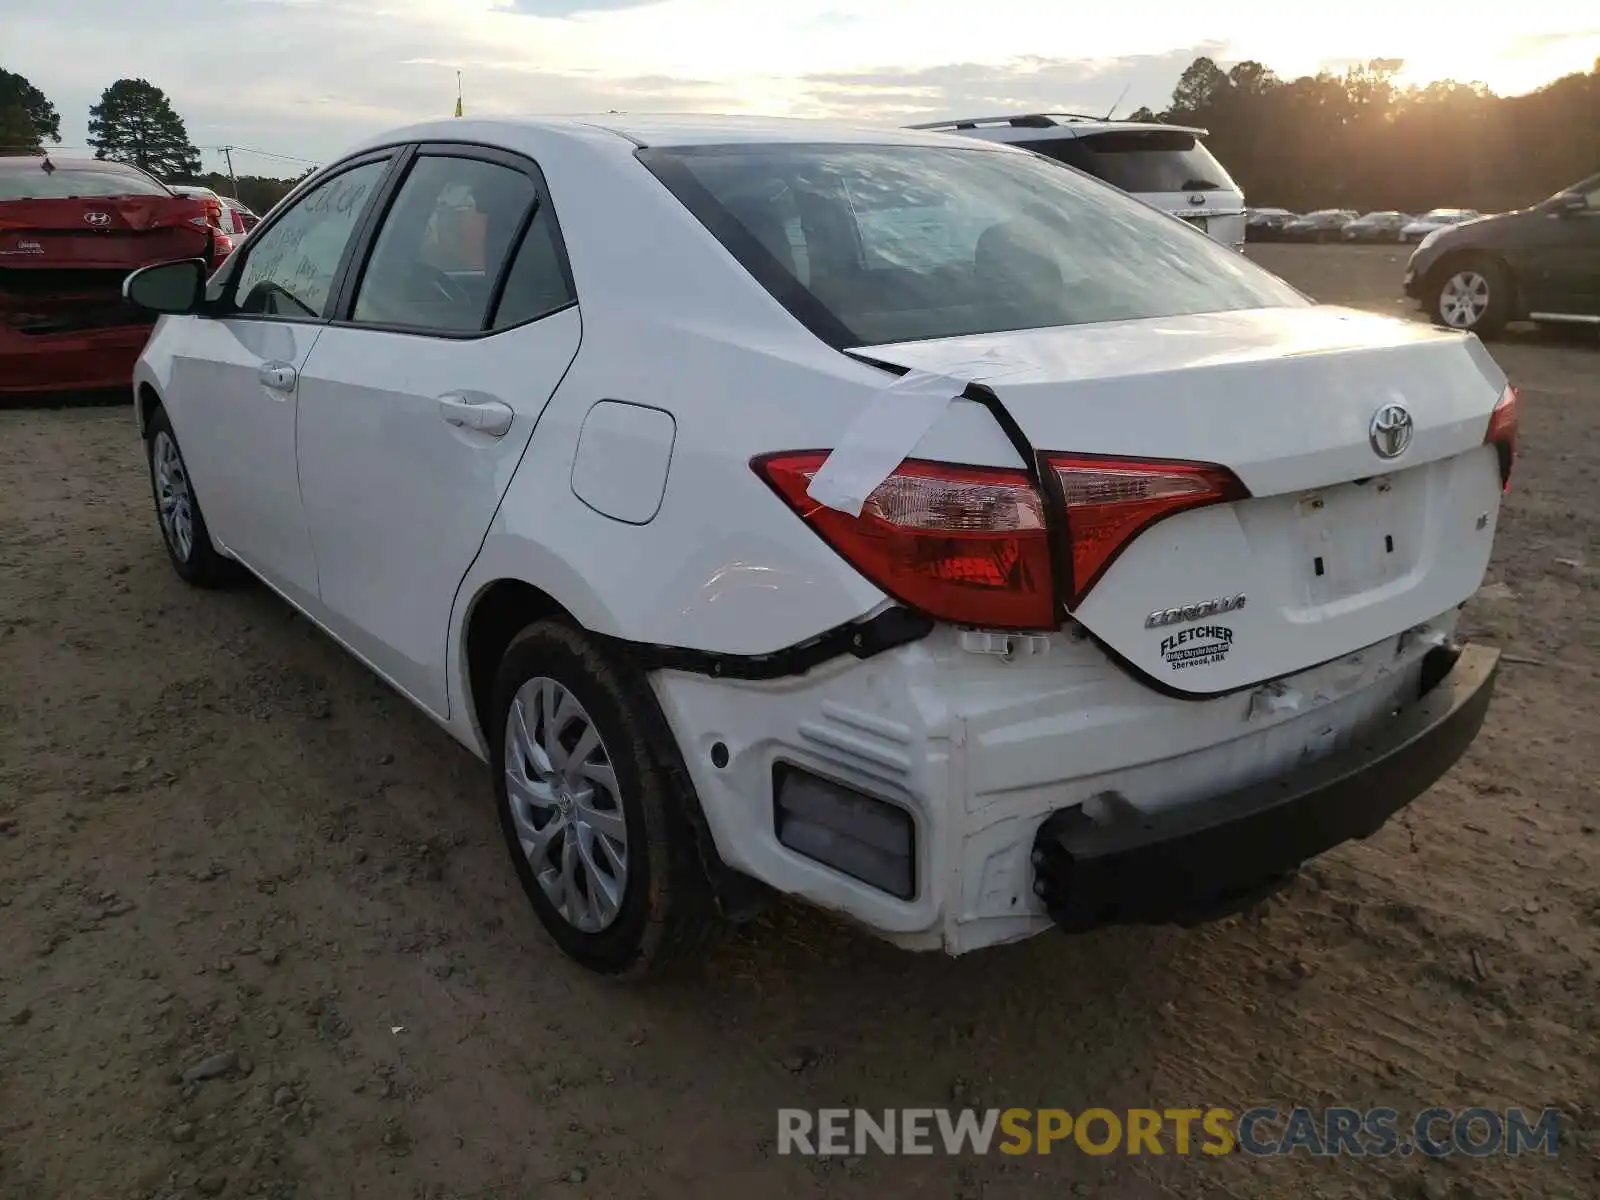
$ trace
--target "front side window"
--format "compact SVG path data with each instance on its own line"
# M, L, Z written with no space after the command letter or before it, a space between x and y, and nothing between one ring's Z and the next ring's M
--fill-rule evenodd
M252 238L235 286L236 310L243 313L316 320L324 315L338 270L351 237L390 164L385 159L360 165L324 181L305 195L266 230Z
M427 155L417 158L385 219L357 293L352 319L359 323L450 332L474 332L484 329L495 286L538 193L529 175L496 163L463 157Z
M859 346L980 333L1307 303L1296 292L1242 256L1138 201L1034 155L979 147L759 144L639 150L638 156L765 286L826 341Z

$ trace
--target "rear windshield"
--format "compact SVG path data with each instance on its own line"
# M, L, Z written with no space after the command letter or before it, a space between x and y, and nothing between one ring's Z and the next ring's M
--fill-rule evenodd
M1190 226L1109 188L1033 155L978 147L758 144L640 150L639 157L759 281L825 341L845 346L1306 303L1287 285Z
M1123 190L1140 194L1238 189L1224 169L1195 135L1179 131L1116 131L1066 139L1023 142L1024 147L1088 172Z
M47 171L40 167L0 170L0 201L17 200L123 196L128 195L171 195L169 191L153 178L129 171L91 167L58 167L53 171Z

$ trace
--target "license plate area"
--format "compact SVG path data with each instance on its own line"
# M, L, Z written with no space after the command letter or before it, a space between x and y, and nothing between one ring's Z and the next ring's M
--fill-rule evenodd
M1425 496L1416 493L1420 482L1401 473L1304 493L1296 500L1294 522L1299 564L1296 572L1306 603L1319 606L1377 590L1413 571L1423 542L1420 518L1426 514Z

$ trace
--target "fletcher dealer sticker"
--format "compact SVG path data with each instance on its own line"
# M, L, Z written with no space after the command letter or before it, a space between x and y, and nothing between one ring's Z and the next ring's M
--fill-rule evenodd
M1181 670L1224 662L1230 650L1234 632L1231 628L1218 625L1188 627L1173 633L1162 640L1160 650L1162 657L1173 670Z

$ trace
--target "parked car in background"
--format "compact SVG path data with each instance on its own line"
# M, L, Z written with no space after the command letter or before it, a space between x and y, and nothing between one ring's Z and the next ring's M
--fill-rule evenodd
M1432 210L1403 225L1399 232L1399 240L1404 243L1419 242L1429 234L1433 232L1479 218L1481 214L1474 210L1466 209L1441 208Z
M206 205L208 214L217 228L235 241L241 239L259 220L256 214L236 199L221 195L211 188L195 185L169 185L175 193L199 198Z
M1345 225L1341 233L1344 240L1358 242L1396 242L1399 238L1399 232L1404 226L1414 220L1412 216L1396 211L1378 211L1368 213Z
M995 142L811 122L613 115L596 119L444 120L376 136L298 186L209 282L194 262L149 267L127 279L128 296L166 315L136 369L134 395L160 536L180 578L213 587L249 568L487 764L512 869L553 941L597 973L644 976L695 958L722 914L746 915L771 892L802 897L908 948L964 953L1047 930L1219 918L1280 889L1306 859L1377 829L1453 764L1481 727L1499 652L1456 641L1457 610L1481 585L1511 464L1517 395L1473 337L1312 302L1253 262L1090 176Z
M1246 214L1244 193L1203 143L1206 129L1124 121L1110 121L1085 115L1032 113L1006 116L965 118L914 125L911 129L944 132L1022 147L1091 174L1186 222L1233 249L1242 251L1246 238Z
M1424 306L1437 323L1488 337L1497 333L1511 320L1531 320L1540 324L1580 324L1600 326L1600 177L1599 173L1532 207L1445 226L1427 234L1412 254L1404 275L1405 292Z
M195 185L172 184L168 187L174 194L191 197L200 200L204 205L208 216L214 226L224 232L228 232L223 223L224 204L221 196L211 188Z
M111 161L32 156L0 157L0 392L28 392L127 386L136 356L150 333L151 314L124 302L121 283L132 268L175 258L216 259L225 252L200 200L176 195L148 173Z
M1262 242L1282 240L1282 231L1284 226L1291 221L1298 219L1298 214L1282 208L1254 208L1246 210L1247 224L1246 241Z
M225 196L221 198L223 207L223 228L236 242L241 239L253 229L259 221L259 217L253 211L236 199Z
M1340 240L1344 226L1359 216L1354 210L1329 209L1313 211L1283 225L1282 232L1285 240L1300 242L1327 242Z

